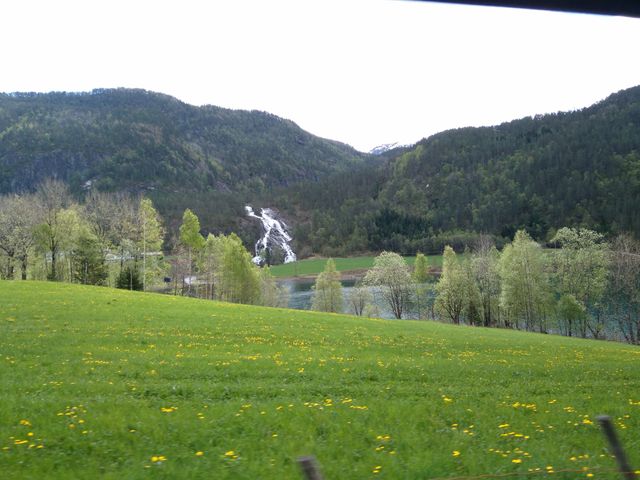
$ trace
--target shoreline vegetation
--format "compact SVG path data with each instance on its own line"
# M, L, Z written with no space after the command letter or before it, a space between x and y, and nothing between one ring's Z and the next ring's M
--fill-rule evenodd
M640 345L640 242L627 233L609 239L599 232L583 228L561 227L546 244L555 248L547 250L524 230L518 230L511 241L499 250L492 236L480 236L477 241L458 249L446 244L442 255L404 257L393 251L382 251L380 255L330 259L315 258L271 267L258 268L239 236L233 234L204 234L197 215L189 209L184 210L181 226L173 231L177 243L171 250L163 251L165 240L171 233L165 230L163 219L149 198L89 191L80 203L73 197L64 183L47 179L33 194L0 196L0 278L53 281L105 286L131 290L157 291L210 300L276 307L288 307L291 290L276 279L316 277L309 302L315 310L381 317L381 302L399 319L415 318L424 320L623 341ZM343 292L340 279L354 279L353 289Z

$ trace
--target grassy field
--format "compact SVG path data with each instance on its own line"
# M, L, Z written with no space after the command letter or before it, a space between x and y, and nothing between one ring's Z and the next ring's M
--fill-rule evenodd
M317 275L323 271L327 260L326 258L313 258L271 267L272 274L276 277L289 277L311 275ZM373 266L374 256L368 257L359 257L335 258L336 268L339 272L368 269ZM440 268L442 265L442 255L433 255L428 257L429 265ZM409 265L413 265L416 257L404 257Z
M619 478L594 418L603 412L613 416L633 466L640 463L640 349L626 345L506 331L461 327L425 322L372 320L336 315L225 304L174 297L52 283L0 282L0 471L6 479L71 478L141 479L152 478L278 479L301 478L294 460L304 454L316 454L327 479L424 479L492 474L515 474L511 478Z

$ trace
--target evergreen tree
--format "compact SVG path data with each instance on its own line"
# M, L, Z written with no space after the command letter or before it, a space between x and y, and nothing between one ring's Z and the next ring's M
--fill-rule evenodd
M84 284L97 285L105 285L108 275L108 270L105 261L104 253L102 249L101 243L96 236L87 229L82 232L78 238L73 257L73 281Z
M141 291L143 287L139 272L135 265L126 265L120 272L116 281L116 287L120 289L134 290Z

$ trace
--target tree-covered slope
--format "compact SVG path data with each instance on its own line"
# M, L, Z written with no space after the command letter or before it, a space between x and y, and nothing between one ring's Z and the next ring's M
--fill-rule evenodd
M539 237L563 225L585 225L605 230L630 229L640 233L640 218L636 208L640 199L640 87L620 92L593 106L579 111L526 118L493 127L464 129L445 132L420 142L413 151L402 156L395 162L391 179L384 192L391 202L400 205L403 210L426 215L429 224L442 229L460 228L478 231L488 231L509 236L519 227L526 227Z
M316 137L304 131L292 122L264 112L235 111L212 106L193 107L168 96L141 90L118 89L79 94L58 93L40 94L0 94L0 192L29 189L50 175L69 182L72 188L78 190L90 180L96 188L112 190L148 190L157 189L186 192L260 190L264 187L285 185L304 179L311 180L359 162L364 157L349 146Z
M590 107L577 111L524 118L492 127L466 128L446 131L423 140L382 167L366 166L360 176L370 178L365 187L346 192L338 177L314 189L298 188L297 200L312 221L300 231L316 249L325 245L331 254L344 253L354 246L361 250L392 249L409 253L419 249L428 250L435 245L434 238L452 237L463 232L483 232L510 239L518 228L525 228L536 238L545 239L561 226L585 226L608 234L627 230L640 235L640 216L636 207L640 202L640 86L617 93ZM336 206L336 198L341 198L341 204Z

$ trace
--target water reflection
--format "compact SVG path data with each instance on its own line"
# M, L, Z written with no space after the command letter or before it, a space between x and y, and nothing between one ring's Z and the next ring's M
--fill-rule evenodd
M278 281L279 285L285 287L289 296L289 302L288 307L294 309L307 310L311 309L313 290L315 279L309 279L302 278L298 279L288 279ZM387 305L381 301L379 293L372 287L370 287L375 305L376 317L385 318L394 318L393 314ZM344 303L344 313L354 314L348 302L349 296L356 282L353 279L341 280Z

